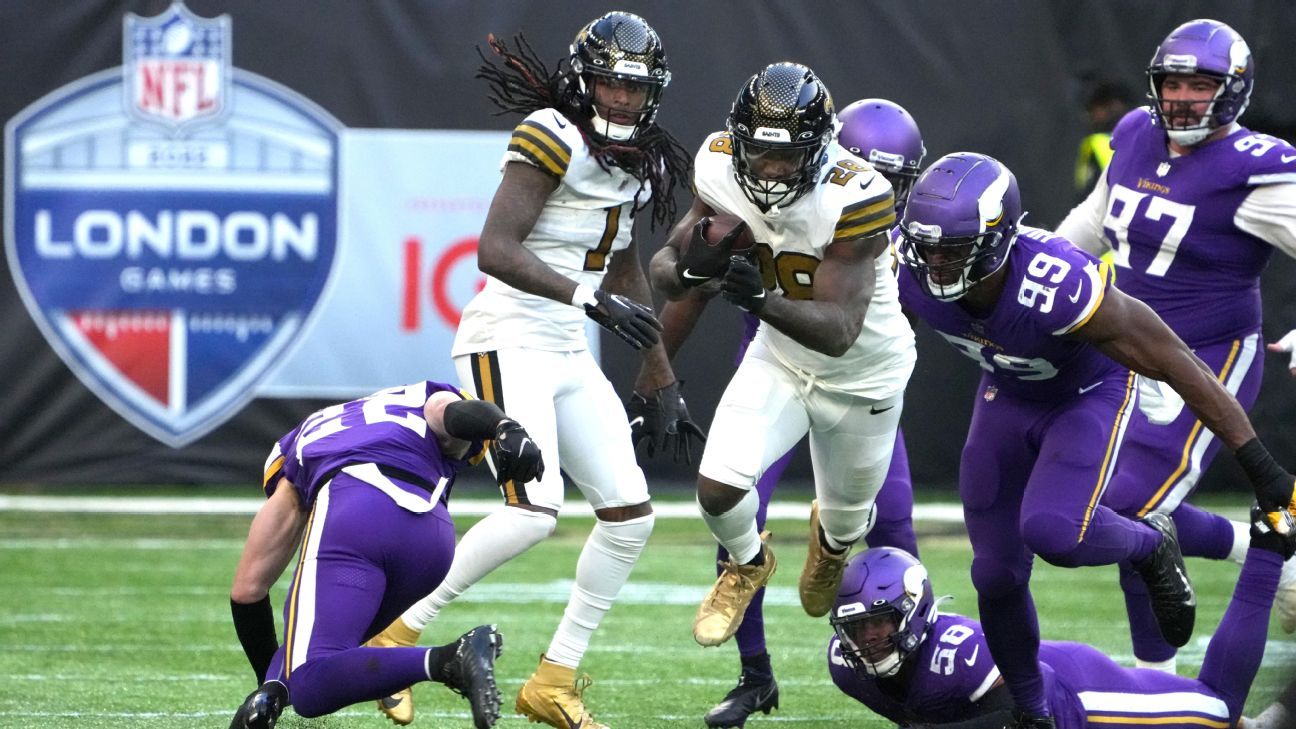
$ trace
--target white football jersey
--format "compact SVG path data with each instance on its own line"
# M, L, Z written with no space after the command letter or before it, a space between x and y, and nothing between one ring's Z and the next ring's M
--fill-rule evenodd
M764 212L746 197L734 176L732 143L727 132L709 135L695 158L694 186L697 196L716 211L735 215L747 222L757 244L757 253L766 287L791 299L812 299L814 274L829 244L888 230L895 222L893 193L889 183L866 162L832 142L815 187L788 206ZM872 399L881 399L903 390L916 360L913 331L901 312L891 255L880 255L874 265L875 286L859 338L841 358L811 350L763 321L755 337L784 365L829 389Z
M616 167L603 168L591 155L577 127L555 109L543 109L531 114L514 129L500 169L511 162L528 163L559 177L559 185L548 198L535 225L522 244L554 270L578 283L598 289L613 254L628 247L631 241L633 199L641 184L632 175ZM452 356L516 347L554 351L577 351L589 348L584 328L588 320L583 308L526 293L488 275L485 287L465 306L452 350ZM652 192L646 185L639 204L647 203Z

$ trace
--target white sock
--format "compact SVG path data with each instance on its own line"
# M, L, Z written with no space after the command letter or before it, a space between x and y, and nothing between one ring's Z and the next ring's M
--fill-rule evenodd
M1234 530L1234 537L1233 544L1227 559L1239 565L1243 564L1248 549L1250 545L1249 525L1235 521L1229 521Z
M1280 575L1278 586L1280 590L1296 588L1296 556L1286 560L1283 565Z
M429 621L434 619L442 608L495 569L549 536L556 528L556 519L548 514L507 506L482 519L465 533L458 544L452 564L445 578L435 591L409 607L401 617L410 628L421 632Z
M759 507L759 495L752 489L747 491L739 503L729 510L719 515L710 514L698 504L703 517L715 538L730 554L732 559L739 564L745 564L757 556L761 549L761 543L756 525L756 517Z
M856 508L844 509L829 509L820 504L819 515L820 525L829 548L839 552L846 549L863 537L871 530L876 520L876 509L871 501Z
M1176 661L1176 657L1172 657L1164 661L1154 662L1144 661L1136 658L1135 662L1136 668L1141 668L1157 670L1174 675L1177 668Z
M577 566L575 584L563 616L545 654L547 661L574 668L578 666L593 634L628 578L652 532L655 516L649 515L622 522L597 521L582 550Z

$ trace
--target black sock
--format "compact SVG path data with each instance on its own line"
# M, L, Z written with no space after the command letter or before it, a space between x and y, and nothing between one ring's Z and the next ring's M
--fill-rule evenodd
M763 651L762 653L750 656L740 656L742 667L742 674L753 679L758 679L762 682L766 682L773 678L772 668L768 652Z
M745 563L746 565L759 566L765 563L764 549L760 548L754 558Z
M447 665L454 659L459 645L459 640L450 644L428 648L426 663L427 672L431 680L444 683L447 677L446 670Z
M247 604L230 601L233 620L237 636L248 660L256 675L258 684L263 683L270 664L278 647L273 610L268 594L260 600L254 603Z

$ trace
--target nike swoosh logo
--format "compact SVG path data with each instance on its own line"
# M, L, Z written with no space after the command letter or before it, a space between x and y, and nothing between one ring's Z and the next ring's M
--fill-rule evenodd
M965 664L970 667L974 665L976 661L977 657L979 653L979 644L974 647L973 652L970 657L964 659Z
M1083 282L1080 282L1078 286L1074 295L1067 297L1072 303L1076 303L1079 299L1083 288Z
M570 716L557 701L553 701L556 707L568 725L570 729L580 729L582 722L578 721L573 721Z
M870 406L870 414L880 414L888 411L894 408L894 405L882 409L878 409L874 406Z
M1092 390L1102 384L1102 381L1100 381L1090 385L1078 388L1078 394L1082 395Z
M380 702L385 709L392 709L398 707L402 702L399 696L389 696L380 699Z
M1284 163L1289 163L1292 161L1296 160L1296 155L1282 155L1280 160Z
M555 112L555 121L561 130L567 128L567 123L563 119L561 115Z
M692 274L690 269L685 269L681 274L682 278L693 280L708 280L713 277L708 276L704 276L696 275Z
M642 416L639 416L629 421L629 424L632 430L640 426L642 426L646 419Z

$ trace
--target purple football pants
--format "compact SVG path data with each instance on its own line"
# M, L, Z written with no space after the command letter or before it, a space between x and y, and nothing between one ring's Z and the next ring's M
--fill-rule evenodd
M1034 554L1061 567L1111 564L1146 557L1160 540L1155 529L1122 516L1099 503L1120 446L1120 435L1134 402L1133 377L1113 370L1095 389L1060 400L1030 401L1002 394L983 376L961 462L959 486L973 557L971 577L978 594L979 611L988 646L1020 709L1037 714L1046 712L1044 686L1038 663L1039 629L1029 583Z
M427 679L425 664L427 648L364 648L360 644L384 628L414 602L435 589L449 569L455 550L454 526L444 504L420 515L401 508L379 489L341 473L319 492L306 528L293 580L284 607L285 638L266 675L287 683L291 704L302 717L325 715L356 702L380 698Z
M1169 512L1175 521L1183 555L1225 560L1231 552L1235 529L1227 519L1188 504L1185 500L1194 492L1201 475L1220 448L1220 443L1185 406L1177 418L1165 425L1152 424L1140 410L1133 414L1120 458L1103 503L1119 513L1138 519L1153 511ZM1243 338L1198 348L1194 350L1247 411L1257 399L1262 379L1263 352L1259 352L1261 337L1256 333ZM1176 650L1162 639L1144 583L1129 565L1122 565L1120 576L1130 622L1131 640L1135 657L1148 662L1164 661L1176 656Z

